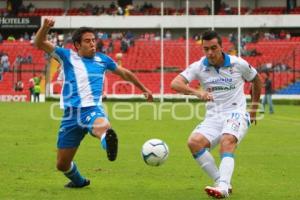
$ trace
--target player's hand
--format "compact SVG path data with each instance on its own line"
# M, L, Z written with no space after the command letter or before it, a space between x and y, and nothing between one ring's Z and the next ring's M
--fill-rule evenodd
M256 125L257 123L257 119L256 114L258 109L259 103L260 102L252 102L250 108L249 112L250 114L250 120L251 124L252 124Z
M147 89L146 90L143 94L147 100L149 102L153 102L153 96L151 91Z
M256 115L256 110L254 111L250 111L250 120L251 124L257 125L255 124L257 124Z
M49 29L53 27L55 23L55 19L54 21L53 17L46 17L44 20L43 27L48 28Z
M201 99L205 101L213 101L213 98L212 94L206 91L198 91L196 94L196 96L200 99Z

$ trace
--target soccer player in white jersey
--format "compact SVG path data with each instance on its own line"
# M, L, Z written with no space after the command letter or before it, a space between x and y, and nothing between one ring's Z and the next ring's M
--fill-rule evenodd
M209 196L217 198L223 198L228 197L232 190L231 185L231 179L234 168L234 152L238 144L246 134L248 127L251 123L256 123L256 112L260 96L261 86L261 82L256 70L241 58L228 55L222 51L222 41L219 35L214 31L205 31L202 36L202 46L205 56L198 61L192 64L175 78L171 83L171 87L178 92L189 95L194 95L200 99L207 101L205 119L192 132L188 140L188 146L194 158L200 166L214 182L214 185L205 187L205 190ZM252 103L250 112L250 116L246 109L246 99L244 93L244 81L252 81ZM220 151L221 161L219 167L217 167L214 159L209 150L220 143ZM201 89L195 89L188 86L187 84L193 80L199 80L202 87Z
M87 132L99 139L100 145L106 150L108 159L113 162L117 157L118 141L115 131L112 129L102 106L101 99L105 74L106 71L109 70L120 76L125 80L132 82L136 86L143 92L148 101L153 100L151 91L142 84L133 73L126 69L119 66L109 57L103 54L96 52L96 37L94 29L85 27L81 27L75 31L72 38L76 51L72 50L53 46L47 39L47 34L54 25L55 21L51 18L45 18L42 26L38 31L36 35L35 42L36 46L55 57L61 64L63 72L63 87L61 95L61 106L64 110L64 114L58 135L57 148L57 169L63 172L66 177L71 181L64 186L70 188L81 188L90 184L90 181L81 175L73 160L81 141Z

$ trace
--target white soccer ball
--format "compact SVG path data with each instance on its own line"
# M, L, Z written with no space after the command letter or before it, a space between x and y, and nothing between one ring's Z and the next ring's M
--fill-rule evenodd
M142 155L143 159L147 165L154 166L158 166L164 163L168 157L169 151L167 144L163 141L159 139L150 139L143 144L142 151Z

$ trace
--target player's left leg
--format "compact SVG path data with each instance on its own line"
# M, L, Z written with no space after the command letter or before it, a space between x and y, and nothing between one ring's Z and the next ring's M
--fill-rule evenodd
M224 133L221 138L220 145L220 152L221 158L220 167L219 165L220 176L219 187L223 188L227 191L228 191L230 183L231 183L231 179L234 169L234 152L237 145L237 138L233 135L225 133Z
M221 160L219 168L220 176L219 183L214 187L207 187L206 192L211 196L218 198L224 198L229 196L231 185L231 180L234 169L235 162L234 161L234 152L238 144L246 134L249 124L250 126L250 121L249 114L247 113L234 112L227 115L225 121L224 119L224 124L220 141L220 150Z
M114 161L115 160L117 156L118 146L118 140L117 135L113 129L111 128L109 123L107 119L105 118L96 118L93 124L92 133L95 136L100 139L101 145L106 151L107 152L107 156L110 161Z
M100 145L106 150L108 159L111 161L115 160L117 156L118 146L118 140L116 132L112 129L103 108L100 106L92 106L94 107L90 107L82 109L80 116L81 121L81 125L88 128L89 133L93 136L97 137L100 141Z
M220 146L221 162L219 168L220 178L217 185L213 187L207 186L205 189L208 195L212 196L216 198L225 198L229 196L230 187L231 179L233 173L234 167L234 151L236 147L237 141L236 137L235 136L230 134L224 133L221 138L220 142Z

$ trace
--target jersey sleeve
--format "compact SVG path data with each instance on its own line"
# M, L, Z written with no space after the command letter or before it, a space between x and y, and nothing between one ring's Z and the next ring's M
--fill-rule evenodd
M117 63L111 58L109 56L105 56L105 58L106 68L111 71L115 71L117 67Z
M51 54L51 56L53 56L55 58L59 60L60 63L62 59L63 60L67 59L67 55L70 54L70 50L68 49L63 48L56 46L54 50Z
M242 75L243 78L247 81L252 81L255 77L257 74L257 72L255 68L251 66L248 62L241 58L238 59L240 59L239 61L240 65L239 65Z
M182 76L189 82L193 81L193 80L197 79L197 75L199 68L198 69L199 64L200 63L196 62L190 65L182 72L179 74Z

